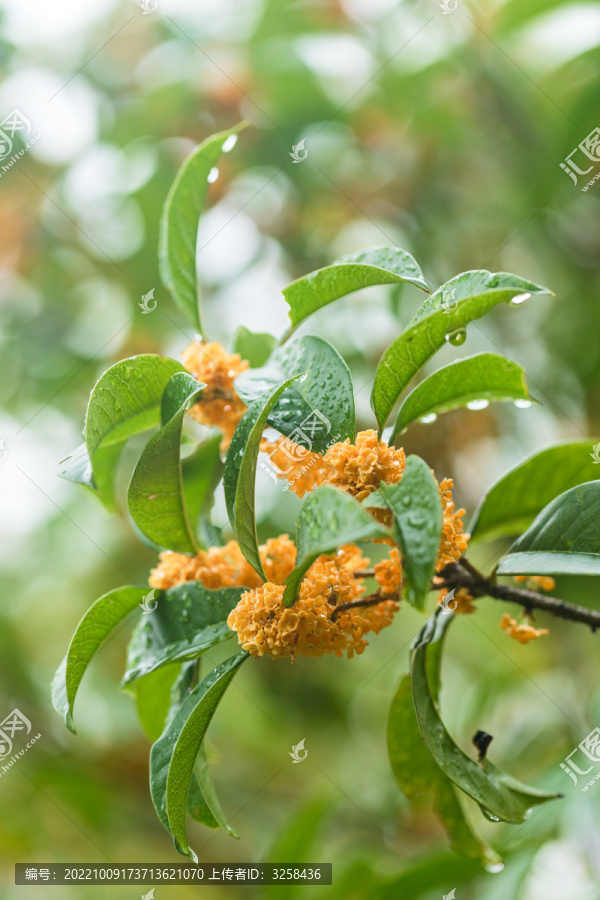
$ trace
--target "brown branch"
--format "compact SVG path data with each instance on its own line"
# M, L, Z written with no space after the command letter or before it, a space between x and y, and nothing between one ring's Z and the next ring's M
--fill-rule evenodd
M375 576L375 570L373 569L354 570L353 574L355 578L371 578Z
M388 600L399 600L398 592L393 593L382 597L379 593L374 593L356 601L337 605L329 618L333 622L340 613L346 610L360 607L373 606L377 605Z
M542 610L562 619L582 623L589 626L594 631L600 628L600 612L570 603L554 597L545 596L534 591L518 588L511 585L497 583L481 574L468 560L462 557L459 562L447 565L439 573L440 582L436 583L435 587L464 588L475 598L485 596L489 596L495 599L520 605L529 613L534 609Z

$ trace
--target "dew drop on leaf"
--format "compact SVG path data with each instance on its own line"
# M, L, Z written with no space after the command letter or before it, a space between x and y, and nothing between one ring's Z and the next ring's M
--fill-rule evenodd
M459 346L465 343L467 334L466 329L462 328L450 333L445 335L446 341L454 346Z
M522 409L526 409L531 407L532 405L532 401L523 399L519 399L521 400L516 400L514 403L515 407Z
M520 305L531 297L531 293L525 293L514 296L509 302L513 305Z
M436 421L438 417L436 413L432 413L421 417L419 421L424 424L428 424L432 423Z
M209 183L215 183L219 176L219 172L218 168L214 167L210 170L210 171L207 177L207 182Z
M237 134L233 134L228 137L225 141L222 146L222 152L229 152L236 145L238 138Z
M485 399L477 399L467 403L467 408L471 410L483 410L489 406L489 400Z

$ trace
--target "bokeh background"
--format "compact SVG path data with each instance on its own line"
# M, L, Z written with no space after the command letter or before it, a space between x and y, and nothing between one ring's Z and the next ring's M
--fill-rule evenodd
M438 3L385 0L160 0L152 13L129 1L2 0L0 115L20 108L41 138L0 177L0 439L0 553L3 568L0 613L0 714L20 707L43 737L0 781L0 897L127 898L142 892L134 887L13 887L15 861L180 861L152 810L147 784L148 746L130 697L119 690L128 627L100 651L77 698L78 739L68 734L49 704L49 684L78 619L97 596L124 582L143 582L156 556L136 540L127 518L108 515L90 494L56 477L57 463L78 444L88 394L95 380L112 362L143 351L178 355L192 336L159 280L156 257L160 209L180 161L207 135L245 118L252 123L220 166L200 229L198 262L210 336L229 344L238 326L280 334L287 323L281 288L295 277L356 249L393 243L415 254L432 285L472 267L512 271L551 287L557 296L502 309L470 327L464 348L445 347L437 363L480 350L500 351L524 364L540 406L453 413L407 434L407 448L424 456L440 475L454 475L458 502L472 511L481 493L508 467L551 441L600 433L599 185L582 194L558 165L599 122L600 5L557 0L459 1L446 15ZM491 600L455 626L449 640L442 702L449 727L465 747L477 727L494 734L494 760L516 776L566 793L521 827L492 825L473 812L482 831L507 861L496 876L452 855L426 800L413 810L394 784L385 749L386 711L422 618L408 609L355 660L256 661L244 667L213 722L210 736L216 785L241 840L189 826L202 861L229 863L296 859L334 863L334 886L269 890L287 898L437 898L455 888L457 899L594 900L600 896L600 787L582 795L560 771L559 762L600 720L598 637L577 626L550 622L551 635L525 648L507 639L497 626L502 610ZM331 339L347 359L354 375L361 427L371 427L370 380L379 355L420 303L416 290L381 287L362 292L313 317L306 329ZM292 531L298 503L266 482L259 486L262 534ZM561 597L597 605L594 580L568 581L558 585ZM156 898L190 897L195 888L160 887ZM307 761L293 766L287 753L305 737ZM159 306L144 316L137 304L152 287ZM479 549L475 561L488 565L502 548ZM309 153L299 165L288 154L301 139ZM222 898L237 896L242 888L220 888Z

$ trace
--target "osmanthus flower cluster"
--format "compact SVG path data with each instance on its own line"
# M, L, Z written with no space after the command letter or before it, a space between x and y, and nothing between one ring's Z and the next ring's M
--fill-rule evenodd
M229 828L204 761L197 767L209 723L232 679L251 657L358 656L377 633L394 624L400 648L413 638L409 669L392 700L388 725L388 753L396 781L409 798L423 789L422 772L435 795L453 843L463 853L489 863L490 852L463 816L460 791L476 801L490 820L523 823L533 808L557 795L522 785L487 762L480 743L478 761L464 753L444 726L437 697L445 638L485 596L512 607L501 621L503 632L522 644L548 632L531 624L534 611L600 629L600 612L541 593L556 588L552 576L580 574L600 574L596 513L600 499L600 482L588 446L580 441L545 448L509 471L486 493L465 529L465 510L455 505L452 478L437 480L428 462L411 453L410 426L459 407L481 408L491 401L510 401L522 408L531 403L523 369L505 356L488 353L460 357L422 378L422 367L445 347L459 348L466 341L468 324L495 308L541 301L548 290L513 274L478 270L461 273L432 292L417 262L407 251L388 246L357 252L294 281L283 289L291 326L281 338L240 329L229 348L207 338L198 301L195 248L200 214L212 170L236 140L241 126L209 137L183 165L166 200L160 231L160 265L163 282L199 337L183 351L183 361L148 353L117 362L100 377L89 398L83 444L61 463L60 475L93 491L108 510L126 507L138 533L160 554L148 584L117 587L97 600L81 620L53 683L53 703L72 731L74 701L83 674L100 644L135 610L140 614L128 647L124 680L142 708L150 688L153 702L141 718L154 742L150 756L151 794L158 816L181 852L194 856L187 837L186 812L209 828ZM333 344L307 331L309 317L348 294L374 284L402 291L408 305L421 290L426 296L405 329L395 336L375 367L371 400L374 420L357 428L353 380L347 364ZM256 482L260 476L273 491L287 487L293 495L295 534L257 535ZM472 564L472 548L498 538L514 539L493 570L484 574ZM125 498L120 496L119 460L128 439L150 431L130 478ZM228 523L213 521L215 492L224 496ZM185 426L188 414L206 427L207 436L198 441ZM211 649L223 643L233 654L211 669ZM415 636L412 617L397 613L402 605L425 617Z

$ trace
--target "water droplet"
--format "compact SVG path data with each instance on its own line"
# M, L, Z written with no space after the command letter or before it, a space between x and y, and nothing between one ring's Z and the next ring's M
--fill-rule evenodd
M519 399L521 400L516 400L514 403L515 407L522 409L526 409L529 408L533 405L531 401L523 399Z
M481 410L487 408L489 405L489 400L485 399L477 399L479 400L474 400L467 403L467 408L471 410Z
M436 421L438 417L436 413L430 413L420 418L419 421L424 424L428 424L432 423Z
M485 865L485 870L490 873L498 873L504 869L504 864L499 861L495 862L491 862Z
M219 172L218 168L214 167L210 170L210 171L207 177L207 182L209 183L215 183L219 176Z
M401 502L403 506L408 507L410 506L412 502L412 497L407 494L406 494L401 497Z
M445 338L447 342L455 346L463 345L466 339L467 333L465 328L461 328L451 333L446 334Z
M531 293L524 293L515 296L511 299L510 303L513 305L520 305L531 297Z
M297 382L301 383L301 382L305 381L308 375L308 373L304 373L297 378Z
M222 151L226 153L230 151L236 145L238 138L237 134L233 134L228 137L225 141L222 146Z

